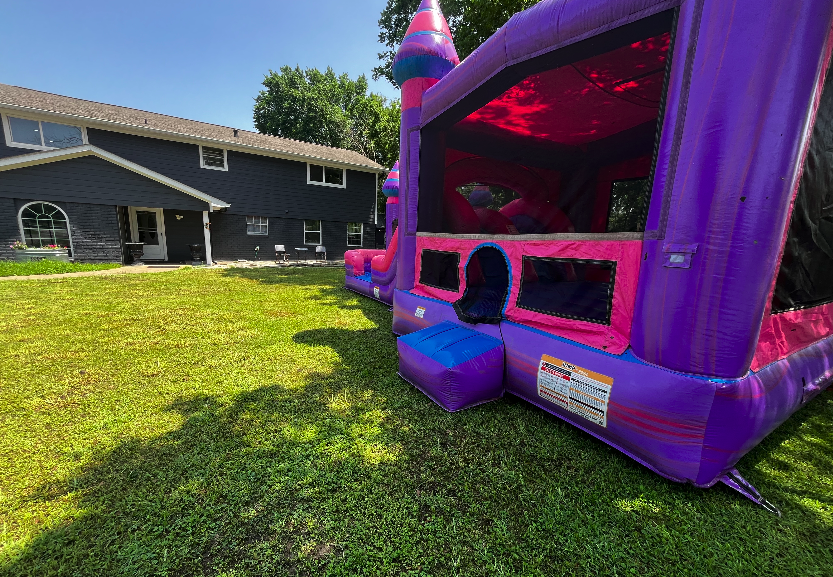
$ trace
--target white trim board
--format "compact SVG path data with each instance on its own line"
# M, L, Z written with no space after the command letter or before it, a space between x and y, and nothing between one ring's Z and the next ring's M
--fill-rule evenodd
M0 172L13 169L43 164L87 156L96 156L119 166L206 202L213 207L224 208L230 207L230 204L170 178L90 144L15 156L0 159Z

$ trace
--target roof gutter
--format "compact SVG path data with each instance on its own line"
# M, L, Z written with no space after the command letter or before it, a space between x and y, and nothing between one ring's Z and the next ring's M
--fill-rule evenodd
M231 150L290 160L299 160L304 162L317 161L334 167L349 168L366 172L385 173L386 169L363 164L341 162L314 155L300 154L276 150L219 139L190 135L172 131L126 123L93 118L81 115L49 111L37 108L4 103L0 103L0 110L9 110L65 119L70 118L89 127L94 127L141 136L149 136L166 140L196 144L222 145Z

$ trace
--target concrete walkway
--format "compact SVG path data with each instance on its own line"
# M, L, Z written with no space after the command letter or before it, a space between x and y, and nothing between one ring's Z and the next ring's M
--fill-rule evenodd
M99 276L106 275L165 272L179 269L186 265L143 265L139 266L126 266L114 269L110 269L69 273L19 276L10 276L0 277L0 281L13 280L30 280L51 279L71 277Z

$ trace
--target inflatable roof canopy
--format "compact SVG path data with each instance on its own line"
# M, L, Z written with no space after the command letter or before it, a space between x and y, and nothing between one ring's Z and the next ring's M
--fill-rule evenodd
M393 74L403 93L399 182L393 303L401 375L447 410L459 410L512 393L581 428L667 478L705 488L722 481L775 511L734 468L743 455L829 384L833 374L833 158L833 76L829 73L833 4L827 0L736 0L546 0L515 16L460 64L447 26L436 0L423 0L394 60Z

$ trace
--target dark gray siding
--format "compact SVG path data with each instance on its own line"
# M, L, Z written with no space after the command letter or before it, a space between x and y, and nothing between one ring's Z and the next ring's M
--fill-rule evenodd
M228 152L228 172L199 168L199 146L89 128L87 132L90 143L231 204L228 214L251 215L286 218L314 219L371 223L373 219L376 180L373 173L347 170L347 188L308 185L306 163L232 151Z
M122 247L117 207L97 204L86 204L70 202L57 203L63 208L68 216L75 260L83 262L122 262Z
M117 208L113 206L67 202L52 202L65 212L68 218L75 260L83 262L122 262L122 247ZM34 199L20 199L0 198L0 258L14 258L13 251L8 246L16 240L22 240L18 223L19 210Z
M14 199L0 198L0 259L12 259L14 255L10 245L17 240L22 240L20 234L19 226L17 220L17 212Z
M185 210L208 210L208 203L135 173L97 157L88 156L0 172L0 197L117 205L158 207Z
M204 231L201 212L193 211L184 211L164 210L164 220L168 262L191 262L191 255L188 244L204 244ZM177 215L183 218L178 220Z
M260 260L274 260L274 246L280 244L285 245L290 260L295 260L295 247L306 247L310 249L307 257L313 260L315 245L304 245L303 219L269 218L268 225L268 235L246 235L246 218L242 215L227 213L210 213L212 247L214 260L255 259L254 247L260 246L259 256ZM327 249L327 260L338 260L343 258L344 252L348 250L346 234L348 222L330 221L322 221L322 236L323 244ZM374 226L365 224L364 229L363 248L374 248Z

